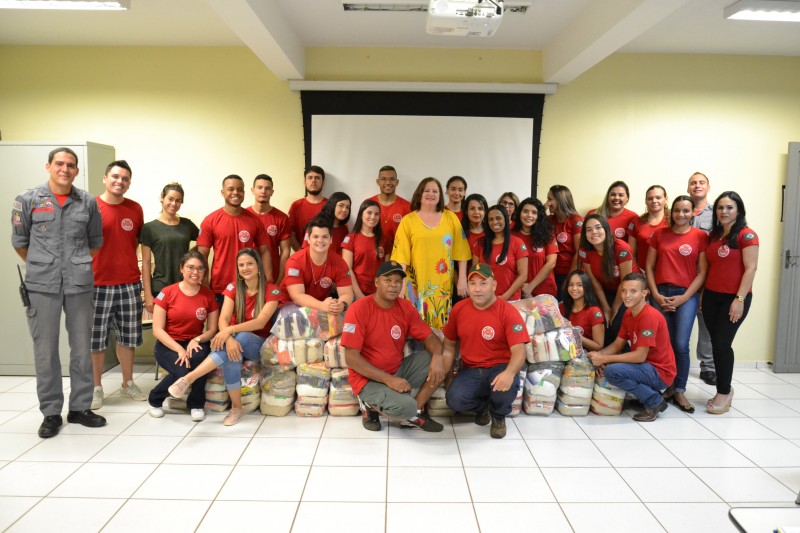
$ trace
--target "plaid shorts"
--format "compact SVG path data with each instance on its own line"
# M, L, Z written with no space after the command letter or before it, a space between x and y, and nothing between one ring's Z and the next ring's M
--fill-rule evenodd
M137 283L108 286L95 286L93 293L94 317L91 338L91 352L98 352L105 351L108 345L109 326L113 327L118 345L129 347L135 347L142 344L142 321L143 304L141 295L142 283Z

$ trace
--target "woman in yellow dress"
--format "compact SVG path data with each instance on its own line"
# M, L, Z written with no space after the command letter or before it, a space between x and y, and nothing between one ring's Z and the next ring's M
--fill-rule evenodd
M406 283L407 296L415 305L421 316L432 327L441 328L448 322L454 277L454 262L459 262L457 290L459 295L466 296L466 279L467 263L471 258L471 252L460 222L454 213L445 209L441 184L436 178L429 177L422 180L412 196L410 213L403 218L398 227L391 259L402 264L408 275Z

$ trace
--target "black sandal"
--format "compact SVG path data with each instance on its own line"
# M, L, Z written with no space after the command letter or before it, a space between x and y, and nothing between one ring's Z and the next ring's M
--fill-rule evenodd
M688 413L695 413L695 408L690 402L688 405L684 405L680 404L676 396L674 394L670 399L673 404L677 407L683 412Z

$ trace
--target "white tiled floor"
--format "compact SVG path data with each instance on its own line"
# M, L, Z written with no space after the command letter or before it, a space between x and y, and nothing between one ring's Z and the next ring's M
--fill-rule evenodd
M688 416L671 406L657 421L645 425L633 421L629 410L619 417L519 417L508 422L508 438L498 441L467 418L440 419L446 426L440 435L404 430L394 422L380 432L366 432L358 418L266 418L253 413L232 429L221 425L223 414L209 413L205 421L193 424L187 414L168 414L162 419L149 418L145 404L119 398L119 370L111 369L103 380L109 398L101 412L110 424L95 430L68 424L55 439L43 440L35 435L42 418L38 411L33 377L0 377L0 530L21 531L74 531L213 531L241 529L242 523L269 532L478 532L485 533L531 530L554 532L736 531L726 514L732 506L792 506L800 486L800 375L744 366L734 372L734 409L724 416L711 416L700 410L714 390L699 381L693 368L687 393L699 410ZM137 365L137 382L144 390L154 386L152 367Z

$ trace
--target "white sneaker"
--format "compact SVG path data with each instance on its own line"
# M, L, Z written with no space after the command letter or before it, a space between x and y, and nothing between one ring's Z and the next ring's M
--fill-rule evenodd
M205 413L204 409L198 409L200 408L196 409L191 409L190 412L191 420L195 422L197 422L201 421L205 419Z
M160 418L164 417L165 413L162 407L153 407L151 406L148 412L151 417L156 418Z
M95 386L93 390L93 395L91 404L90 409L95 410L102 408L104 398L104 394L102 386Z
M131 379L127 384L127 387L123 387L120 392L121 396L129 398L136 401L143 401L147 399L147 397Z

